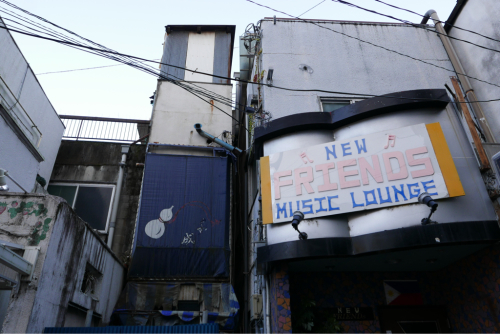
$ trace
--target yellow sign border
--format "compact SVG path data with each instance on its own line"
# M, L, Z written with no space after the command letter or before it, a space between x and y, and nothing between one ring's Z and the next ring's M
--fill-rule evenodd
M450 197L464 196L465 193L450 151L443 132L440 123L425 124L440 168Z
M262 212L263 224L273 224L272 201L271 182L270 169L270 165L269 156L264 156L266 157L261 157L260 162L260 176L261 180Z

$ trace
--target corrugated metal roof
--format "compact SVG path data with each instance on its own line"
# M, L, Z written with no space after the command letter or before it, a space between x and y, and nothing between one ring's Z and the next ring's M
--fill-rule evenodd
M43 333L208 333L220 333L218 324L198 324L196 325L163 326L118 326L96 327L46 327Z

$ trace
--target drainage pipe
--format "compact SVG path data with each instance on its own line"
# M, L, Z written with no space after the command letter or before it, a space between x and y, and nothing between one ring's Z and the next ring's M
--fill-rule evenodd
M116 219L123 181L124 167L125 169L127 156L130 146L128 145L122 145L121 154L122 152L122 158L119 164L120 169L119 170L118 178L117 183L116 190L113 202L112 214L111 216L107 244L111 250L112 246L116 222Z
M211 140L229 150L233 153L242 153L242 150L227 143L217 138L212 135L207 133L201 129L203 124L197 123L193 126L196 130L201 136Z
M475 113L480 123L487 142L494 143L496 142L488 122L475 94L475 93L468 79L464 74L466 74L455 50L450 41L446 32L443 27L435 10L431 10L427 11L420 24L426 24L430 17L433 21L436 29L447 53L463 88L467 97L472 104Z

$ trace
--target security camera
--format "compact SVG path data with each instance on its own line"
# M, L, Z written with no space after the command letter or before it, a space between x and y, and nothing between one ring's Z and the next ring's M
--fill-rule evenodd
M432 223L437 224L437 222L430 219L432 215L437 209L438 205L432 198L429 193L425 192L424 192L419 195L418 199L419 203L424 204L431 208L430 213L428 217L421 220L421 224L424 225L430 224Z
M299 239L302 240L306 240L308 237L307 233L299 231L298 226L300 223L304 218L304 214L300 211L295 211L293 214L292 226L299 234Z

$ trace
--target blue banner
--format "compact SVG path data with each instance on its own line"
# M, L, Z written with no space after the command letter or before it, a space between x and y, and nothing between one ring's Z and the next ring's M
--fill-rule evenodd
M146 159L138 221L136 226L133 255L128 277L153 278L182 277L229 277L229 210L230 200L229 177L229 163L227 157L216 157L161 155L148 153Z

